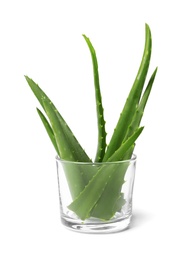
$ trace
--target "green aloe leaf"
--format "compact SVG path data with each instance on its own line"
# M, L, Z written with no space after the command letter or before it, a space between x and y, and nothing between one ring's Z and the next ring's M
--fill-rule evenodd
M145 30L146 29L145 45L141 63L136 77L133 85L130 92L125 104L114 132L106 151L103 161L107 161L110 156L117 150L123 141L125 137L128 128L131 122L137 108L141 96L145 81L150 61L151 55L151 45L152 47L151 33L148 25L146 24Z
M98 128L98 143L96 155L95 162L101 162L103 159L105 153L106 145L106 137L105 124L104 115L103 111L104 111L102 104L102 100L100 86L99 80L98 65L96 54L95 50L89 38L84 35L83 36L89 48L91 54L93 66L95 91L96 103L97 116Z
M46 99L43 99L42 101L46 112L48 116L54 133L57 145L59 151L60 157L66 160L75 161L75 152L76 152L73 148L67 135L65 135L65 130L63 126L62 125L62 121L60 117L58 115L58 111L55 109L53 109L52 103ZM83 175L78 166L77 168L75 164L68 164L65 168L65 173L68 183L73 200L77 197L84 188L86 184L84 178L83 179Z
M52 102L51 101L39 86L31 79L27 76L25 76L26 79L31 89L37 98L44 110L45 110L45 109L44 102L48 104L50 104L50 108L53 110L57 111L57 116L60 122L61 123L57 126L61 127L61 128L63 132L63 136L69 140L70 140L70 143L67 145L71 145L71 148L70 153L68 148L68 153L64 153L66 152L64 151L65 147L60 147L60 150L61 154L58 155L63 159L67 160L71 160L71 153L75 154L73 159L76 161L87 162L91 162L91 160L81 146L74 135L69 127ZM64 155L65 154L65 158L62 158L62 152ZM46 113L47 115L47 112L45 111ZM59 150L59 146L58 149Z
M46 118L41 114L39 114L44 122L44 126L48 128L46 129L52 142L56 142L58 154L61 159L72 161L91 162L91 161L85 152L82 148L72 132L52 102L42 90L33 80L26 76L26 79L33 92L37 98L47 115L50 121L51 125L47 124ZM89 178L93 175L86 172L82 172L79 168L74 165L73 167L67 168L65 172L71 194L73 199L75 199L89 182ZM92 173L95 172L91 170ZM52 135L53 132L54 138ZM75 174L72 173L75 172Z
M92 210L90 214L90 215L94 217L99 218L106 220L111 219L117 211L120 211L122 207L125 203L124 195L121 191L122 189L122 185L125 183L124 178L127 171L127 169L129 165L128 161L126 162L128 163L118 163L117 161L117 167L114 168L114 172L111 175L105 188L101 196L95 206ZM128 160L132 157L133 150L135 145L133 144L127 151L123 157L124 157L124 161Z
M122 185L124 184L124 177L127 169L129 165L128 161L122 164L118 163L114 167L109 174L109 178L105 187L99 199L90 213L90 217L91 216L105 220L107 220L111 219L118 210L121 209L125 201L121 192ZM105 172L105 167L104 170Z

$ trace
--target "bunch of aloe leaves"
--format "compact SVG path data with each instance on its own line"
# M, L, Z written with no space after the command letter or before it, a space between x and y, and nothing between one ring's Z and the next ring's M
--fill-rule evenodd
M42 113L37 107L37 111L55 149L60 159L62 160L87 163L87 170L82 169L80 164L66 164L64 169L73 201L68 207L72 211L81 219L84 220L90 217L95 217L105 221L111 219L122 207L125 202L123 194L121 191L128 163L124 165L120 170L118 164L110 164L110 162L126 161L132 157L133 151L135 146L135 142L141 133L143 129L140 124L148 98L150 94L157 71L157 67L154 71L143 92L151 56L152 44L151 32L149 27L146 23L145 28L145 44L142 59L135 79L118 121L108 147L106 143L106 137L105 124L99 80L98 64L95 50L89 38L83 35L91 54L93 67L96 104L98 128L98 142L96 156L94 161L91 160L82 147L62 116L52 102L39 86L31 79L25 75L26 80L39 102L43 109ZM92 167L95 165L99 167Z

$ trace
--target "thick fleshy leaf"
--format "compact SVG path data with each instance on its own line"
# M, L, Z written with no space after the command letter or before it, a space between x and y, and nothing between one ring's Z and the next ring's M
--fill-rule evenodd
M145 45L141 63L136 77L133 85L130 92L123 109L118 122L106 151L103 161L107 161L112 155L119 147L122 143L125 137L128 128L133 118L141 97L141 96L145 81L149 65L151 56L151 45L152 47L151 33L148 25L146 24L145 30L146 29Z
M102 100L100 86L99 80L98 65L96 54L95 50L89 38L84 35L83 36L89 48L91 54L93 66L95 91L96 103L97 118L98 126L98 142L96 155L95 162L101 162L103 159L105 153L106 145L106 133L105 129L104 110L102 104Z
M63 134L64 138L66 138L71 141L67 144L67 146L71 145L71 151L76 151L75 152L74 160L76 161L87 162L91 162L91 160L86 153L79 143L71 130L52 102L39 86L31 79L27 76L25 76L26 79L31 89L37 98L44 110L45 110L45 108L43 102L47 103L47 105L50 104L50 109L51 107L53 111L57 111L57 116L60 123L59 126L61 127ZM64 150L65 149L64 145L63 147L60 147L60 152L62 151L61 155L60 153L59 155L61 158L62 159L71 160L71 152L69 154L69 148L68 150L68 154L66 154ZM61 157L63 152L64 155L65 154L66 157L64 158ZM46 113L47 115L47 112L45 111ZM58 149L59 151L59 146Z

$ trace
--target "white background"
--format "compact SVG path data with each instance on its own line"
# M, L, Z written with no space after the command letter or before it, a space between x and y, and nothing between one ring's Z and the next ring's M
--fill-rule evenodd
M150 259L184 259L183 244L184 222L184 188L183 150L184 140L183 114L184 108L183 97L184 79L184 28L183 1L152 1L84 0L66 1L16 0L0 0L0 137L0 259L27 259L83 259ZM79 140L91 157L95 154L97 133L91 58L86 44L81 35L85 33L91 40L97 52L107 131L109 140L135 76L141 59L144 44L145 22L150 25L153 39L153 49L149 77L155 67L159 67L158 72L142 123L146 127L137 142L136 151L138 159L134 195L134 213L131 227L124 232L108 235L98 235L80 234L66 230L60 222L55 160L55 152L39 119L35 109L39 104L31 92L25 80L24 75L31 77L40 85L57 106Z

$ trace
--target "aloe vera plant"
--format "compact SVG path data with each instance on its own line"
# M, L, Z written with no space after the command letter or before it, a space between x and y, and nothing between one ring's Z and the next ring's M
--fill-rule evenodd
M145 43L144 50L139 69L118 121L111 139L107 147L106 144L106 135L105 124L99 78L97 56L94 48L89 38L83 35L89 49L92 58L96 103L98 134L97 151L94 161L91 160L82 147L62 116L52 102L39 86L31 79L25 75L26 80L39 102L43 109L43 113L37 108L38 114L59 157L63 160L88 163L92 163L91 169L90 167L86 173L76 164L70 167L66 167L65 172L73 202L67 207L74 212L83 220L93 216L105 220L111 219L114 215L122 206L125 202L123 194L121 190L128 165L128 163L123 166L124 168L119 171L116 166L112 166L107 167L108 162L114 162L131 159L136 141L144 128L139 126L152 88L157 71L157 67L154 71L144 91L144 87L149 66L151 55L152 43L151 32L149 27L146 23L145 28ZM92 167L95 163L100 166L97 168Z

